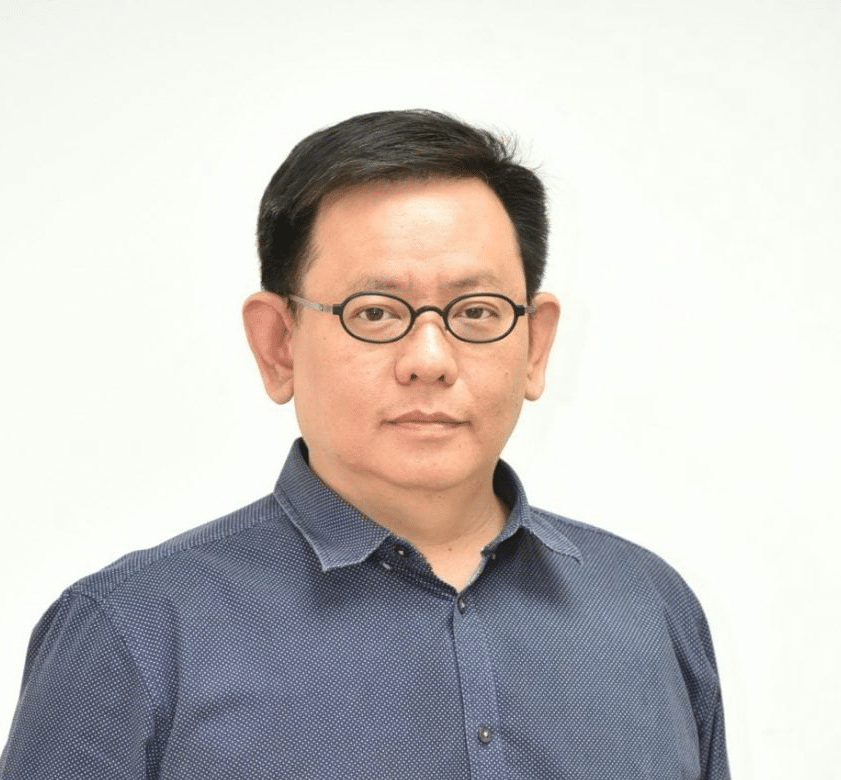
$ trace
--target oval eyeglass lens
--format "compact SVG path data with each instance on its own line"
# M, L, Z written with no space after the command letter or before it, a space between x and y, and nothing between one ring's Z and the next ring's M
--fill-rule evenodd
M448 316L450 327L459 337L476 342L493 340L506 333L510 328L515 317L514 308L506 298L492 296L472 296L458 301L449 311Z
M382 295L372 294L365 294L353 298L345 304L342 317L347 329L361 338L372 341L389 341L402 335L408 327L411 317L411 312L405 303L397 299Z

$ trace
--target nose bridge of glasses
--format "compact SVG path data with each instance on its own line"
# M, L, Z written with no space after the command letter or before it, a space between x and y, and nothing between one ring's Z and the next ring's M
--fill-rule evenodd
M411 322L404 333L403 340L409 353L413 354L419 359L435 365L442 360L450 360L452 356L453 343L449 340L451 335L455 335L450 328L446 318L446 309L431 305L426 305L412 310Z
M430 311L435 312L440 315L443 320L446 320L446 315L445 310L433 305L424 305L417 309L412 310L413 312L414 319L416 319L426 312Z
M441 318L441 326L442 332L450 330L449 323L447 318L448 310L432 305L425 305L415 309L411 309L412 313L411 324L406 332L416 329L417 321L423 313L432 312L438 314ZM432 321L437 323L437 320Z

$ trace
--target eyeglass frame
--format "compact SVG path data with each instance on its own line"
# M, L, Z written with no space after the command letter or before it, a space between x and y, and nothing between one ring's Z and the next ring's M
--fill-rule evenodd
M471 292L457 296L442 308L431 305L425 305L417 309L399 296L374 290L367 290L353 293L340 303L326 304L310 300L294 294L286 296L291 300L314 310L332 314L338 317L343 329L352 337L365 343L382 344L393 343L405 337L412 329L417 318L422 314L428 311L436 312L441 316L446 330L459 340L465 343L483 344L497 342L511 334L520 318L537 310L535 304L518 304L504 294L493 292ZM410 314L409 323L403 333L396 337L383 340L367 339L352 332L346 324L343 315L345 307L354 299L370 295L374 295L394 300L406 306ZM501 299L509 303L514 311L514 317L508 330L495 338L484 340L471 340L458 335L449 325L449 312L460 301L470 298L483 296Z

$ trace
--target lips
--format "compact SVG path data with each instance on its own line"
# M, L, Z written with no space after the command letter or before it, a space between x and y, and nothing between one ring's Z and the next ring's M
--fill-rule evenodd
M428 424L451 425L461 425L466 424L466 421L457 419L443 412L424 412L417 410L412 410L387 421L391 424Z

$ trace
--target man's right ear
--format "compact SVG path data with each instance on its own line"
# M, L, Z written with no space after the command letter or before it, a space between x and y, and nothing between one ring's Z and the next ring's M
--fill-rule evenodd
M291 345L292 331L294 327L294 318L285 299L271 292L262 291L254 294L247 298L243 306L243 319L249 345L257 362L266 391L272 400L280 404L288 402L293 397L293 365Z

